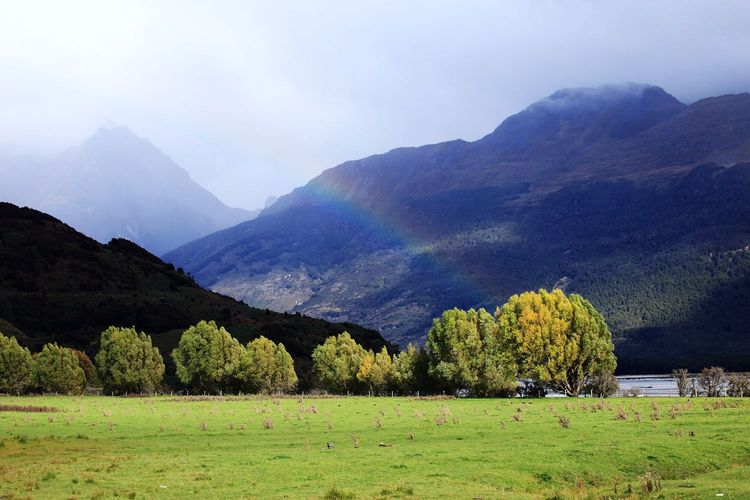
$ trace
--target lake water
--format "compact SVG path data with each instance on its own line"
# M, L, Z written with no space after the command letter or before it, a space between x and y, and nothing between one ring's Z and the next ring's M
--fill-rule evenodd
M635 375L631 376L617 376L620 387L618 395L622 395L626 391L633 389L638 389L643 396L678 396L677 384L671 375Z

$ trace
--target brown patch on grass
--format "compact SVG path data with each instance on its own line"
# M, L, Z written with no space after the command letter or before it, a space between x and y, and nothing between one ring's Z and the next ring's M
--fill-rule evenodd
M13 412L36 413L52 413L61 412L62 410L58 408L54 407L43 406L21 405L0 405L0 412Z

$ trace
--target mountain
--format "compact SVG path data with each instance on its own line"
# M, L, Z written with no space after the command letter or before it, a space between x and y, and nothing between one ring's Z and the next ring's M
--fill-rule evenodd
M0 187L0 200L31 206L51 214L102 243L114 238L126 238L158 254L162 253L202 236L253 218L258 213L228 207L190 178L187 172L148 141L137 136L124 126L100 130L82 144L50 160L42 161L13 157L0 158L0 182L5 188Z
M476 142L454 141L414 148L403 148L336 166L275 202L255 220L209 235L167 254L165 259L187 269L205 286L265 308L294 311L337 321L353 321L378 330L387 338L402 344L423 339L432 318L448 307L482 306L493 310L515 292L554 286L586 296L602 311L615 335L620 372L666 371L681 366L696 369L716 363L734 369L750 369L750 121L750 94L710 97L686 106L655 85L624 84L594 88L561 90L506 119L494 131Z
M0 202L0 331L17 337L21 343L36 350L46 342L56 342L95 353L100 333L109 325L132 326L151 334L169 368L171 364L170 352L177 344L181 331L200 320L216 320L243 343L261 335L283 344L295 359L303 387L310 382L311 354L313 348L330 336L347 330L364 345L378 350L386 343L378 333L352 324L335 324L297 314L284 314L253 308L235 300L200 288L189 276L127 240L115 239L105 245L81 234L54 218L38 211Z

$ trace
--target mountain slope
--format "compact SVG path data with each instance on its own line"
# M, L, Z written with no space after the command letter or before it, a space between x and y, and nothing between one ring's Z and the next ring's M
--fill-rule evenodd
M494 132L476 142L455 141L416 148L404 148L334 167L278 201L256 219L200 239L168 254L166 259L191 271L200 283L253 304L279 310L293 310L329 319L354 321L379 330L388 338L402 343L423 338L431 318L447 307L496 306L518 291L555 286L586 295L604 313L616 335L621 370L664 371L679 365L697 369L708 363L748 369L750 308L738 306L731 315L716 303L750 304L747 276L750 272L750 166L750 95L722 96L684 105L658 87L630 84L560 91L504 121Z
M133 241L155 253L160 254L199 237L252 218L258 214L226 206L213 195L193 181L186 171L146 140L138 137L124 126L110 129L101 129L84 143L49 162L21 163L20 159L0 160L0 182L14 187L6 192L0 191L3 200L34 207L53 215L102 243L119 236ZM23 186L15 187L17 182L24 182Z
M169 365L169 354L176 345L182 330L202 319L218 321L244 343L260 335L283 342L298 364L298 371L304 384L310 382L310 355L313 348L328 336L347 330L365 346L380 348L386 343L377 333L351 324L334 324L300 315L289 315L256 309L234 300L200 288L188 276L127 240L117 239L103 245L75 231L53 217L31 209L0 202L0 331L17 336L22 343L36 350L44 343L54 341L94 353L100 333L109 325L134 326L151 334Z

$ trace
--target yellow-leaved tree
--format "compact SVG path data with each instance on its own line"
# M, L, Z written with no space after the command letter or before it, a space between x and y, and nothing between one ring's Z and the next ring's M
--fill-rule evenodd
M611 334L602 316L589 301L574 293L569 296L557 289L550 292L542 289L537 292L526 292L511 297L505 305L496 310L497 331L517 364L519 375L550 386L566 395L573 396L580 394L589 378L597 374L614 372L616 364Z

